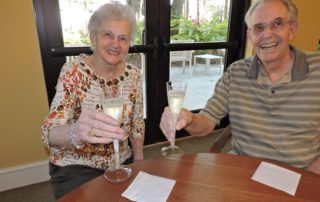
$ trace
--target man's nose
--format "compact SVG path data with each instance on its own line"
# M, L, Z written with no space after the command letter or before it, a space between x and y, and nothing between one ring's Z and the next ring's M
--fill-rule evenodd
M268 26L267 24L262 32L263 36L266 36L264 37L272 35L274 32L272 27L269 23Z

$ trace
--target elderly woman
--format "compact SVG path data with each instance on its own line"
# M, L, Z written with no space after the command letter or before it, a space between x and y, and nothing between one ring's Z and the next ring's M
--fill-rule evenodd
M113 167L115 163L113 146L112 142L114 138L120 140L120 163L129 163L133 160L143 160L144 123L143 116L143 96L140 70L132 64L128 64L125 60L128 53L130 43L134 36L136 26L135 13L130 6L118 4L104 4L92 14L88 27L93 54L89 56L82 54L75 60L63 65L56 88L56 94L51 105L49 114L42 127L42 139L44 143L50 150L49 164L54 196L58 198L78 186L104 173L106 169ZM101 93L106 90L113 90L124 86L127 90L127 102L124 108L121 126L114 118L103 113L101 109ZM130 139L132 151L129 146L128 139Z

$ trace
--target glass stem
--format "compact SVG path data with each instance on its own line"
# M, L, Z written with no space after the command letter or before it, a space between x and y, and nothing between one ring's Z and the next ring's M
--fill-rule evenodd
M118 139L114 139L113 142L114 149L115 153L115 163L116 169L119 169L120 168L120 164L119 149L119 141Z
M173 128L174 138L172 143L171 144L172 149L175 145L175 140L176 132L176 128L177 118L173 118Z

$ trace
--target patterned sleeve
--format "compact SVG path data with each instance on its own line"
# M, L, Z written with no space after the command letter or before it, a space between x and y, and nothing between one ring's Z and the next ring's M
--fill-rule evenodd
M140 139L144 140L145 129L144 118L143 119L144 113L143 94L142 80L140 71L137 69L136 89L137 89L135 105L134 104L133 114L132 133L130 137L131 140L131 138L136 139Z
M43 124L41 128L42 130L42 140L45 145L49 148L49 143L48 136L50 129L55 126L65 124L71 121L74 117L75 100L76 96L77 80L78 82L77 75L77 65L72 66L66 63L62 68L57 82L56 89L56 93L50 107L49 115L45 119Z

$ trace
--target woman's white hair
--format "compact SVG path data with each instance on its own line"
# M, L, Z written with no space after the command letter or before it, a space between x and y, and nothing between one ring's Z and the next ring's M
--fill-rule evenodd
M103 22L110 20L124 20L128 22L129 22L131 32L131 36L130 37L131 41L134 40L135 35L136 31L136 21L135 12L133 8L131 6L118 3L108 3L99 7L92 15L89 20L88 27L88 31L90 36L94 35L97 33L98 29Z

